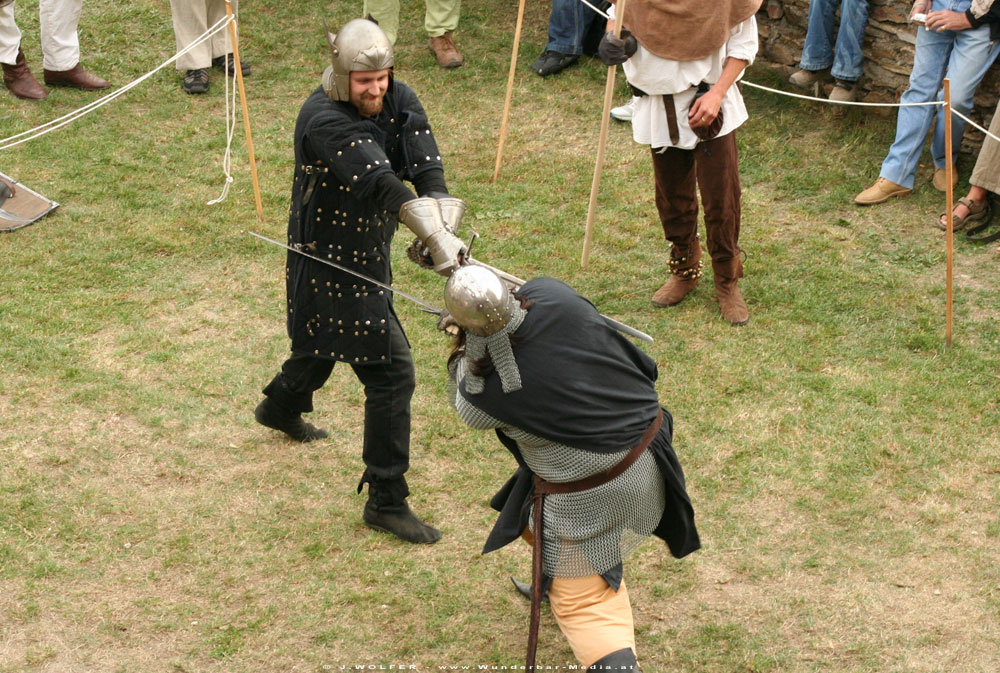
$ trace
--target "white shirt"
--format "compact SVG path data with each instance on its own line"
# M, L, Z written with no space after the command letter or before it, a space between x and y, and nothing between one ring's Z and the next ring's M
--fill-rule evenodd
M656 148L675 146L682 149L693 149L700 141L689 126L687 114L699 83L703 82L714 83L720 78L727 58L740 59L752 64L758 49L758 33L755 17L751 16L731 29L729 40L714 53L702 59L691 61L680 61L662 58L647 50L640 44L637 51L622 67L630 84L647 93L636 101L632 121L634 141ZM730 86L722 102L723 125L719 136L730 133L749 118L739 87ZM672 94L675 106L679 139L676 145L671 142L662 94ZM610 13L614 17L614 6Z

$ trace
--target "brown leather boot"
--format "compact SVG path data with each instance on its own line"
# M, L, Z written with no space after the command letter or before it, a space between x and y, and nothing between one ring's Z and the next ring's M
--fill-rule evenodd
M463 65L463 57L455 45L450 32L441 36L429 38L429 49L435 55L438 65L444 68L455 68Z
M697 242L690 250L682 250L677 245L672 246L669 264L671 275L670 279L653 294L652 303L658 307L664 307L676 305L689 293L695 288L702 274L701 249Z
M44 80L47 85L54 86L64 86L88 90L101 90L109 87L110 83L82 68L79 63L68 70L60 71L43 70Z
M743 276L742 264L738 256L725 260L713 260L714 281L717 296L723 317L734 326L741 326L747 323L749 319L748 309L737 285L738 279Z
M16 60L15 65L2 64L4 85L18 98L33 100L41 100L47 97L47 91L33 76L27 66L23 52L19 49Z

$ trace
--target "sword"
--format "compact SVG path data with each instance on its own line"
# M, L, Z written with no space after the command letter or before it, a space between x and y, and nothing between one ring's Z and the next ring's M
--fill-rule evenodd
M490 265L473 258L468 252L463 256L463 260L467 263L480 266L490 270L503 280L513 285L515 290L524 285L525 281L515 276ZM651 336L639 330L607 316L602 314L600 316L615 329L624 334L652 343L654 340ZM470 251L472 244L479 235L475 232L467 247Z
M332 267L407 298L420 306L423 311L440 316L443 312L443 309L438 308L412 295L344 266L308 253L298 248L290 246L252 231L246 232L260 239L313 260Z

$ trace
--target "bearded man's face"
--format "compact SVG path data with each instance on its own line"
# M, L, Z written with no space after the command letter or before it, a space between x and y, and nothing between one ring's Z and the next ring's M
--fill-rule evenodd
M353 104L363 117L375 117L381 112L384 97L389 85L390 73L389 68L373 71L350 71L350 81L349 102Z

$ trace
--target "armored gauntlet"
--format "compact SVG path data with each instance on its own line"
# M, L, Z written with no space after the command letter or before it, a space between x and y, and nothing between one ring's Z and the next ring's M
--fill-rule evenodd
M433 261L435 272L447 276L461 264L461 257L465 251L465 245L446 227L438 200L428 197L422 197L405 202L400 209L399 220L418 236L428 250Z

